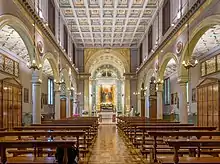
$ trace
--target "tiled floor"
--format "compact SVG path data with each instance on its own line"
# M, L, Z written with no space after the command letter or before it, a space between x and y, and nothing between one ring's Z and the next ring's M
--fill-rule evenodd
M129 150L126 146L123 140L119 135L116 125L100 125L99 128L98 134L95 145L93 147L91 156L89 160L89 164L139 164L143 163L139 157L138 156L138 155L133 153L131 154Z

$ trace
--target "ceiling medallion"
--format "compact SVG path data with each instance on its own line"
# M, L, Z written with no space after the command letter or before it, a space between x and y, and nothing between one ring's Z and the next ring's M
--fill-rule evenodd
M43 45L44 44L40 41L38 42L37 43L37 48L41 55L42 55L44 50Z
M180 54L183 48L183 43L180 41L179 41L176 46L176 53L179 54Z

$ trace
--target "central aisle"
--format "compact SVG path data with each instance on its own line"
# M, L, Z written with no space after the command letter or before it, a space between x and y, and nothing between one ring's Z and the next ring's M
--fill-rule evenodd
M116 125L100 125L99 127L98 134L95 145L94 146L92 150L92 154L89 160L89 164L139 164L144 163L134 155L132 155L122 139L119 135L117 130Z

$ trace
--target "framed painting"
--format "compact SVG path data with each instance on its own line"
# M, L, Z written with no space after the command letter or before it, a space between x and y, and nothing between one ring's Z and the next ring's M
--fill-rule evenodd
M196 88L193 88L192 91L192 102L196 102Z
M25 88L24 89L24 103L29 103L29 89Z

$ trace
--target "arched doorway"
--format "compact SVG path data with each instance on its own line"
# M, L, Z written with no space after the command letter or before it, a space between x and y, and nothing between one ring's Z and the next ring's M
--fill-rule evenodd
M102 115L103 119L102 117L103 122L111 122L112 116L112 115L117 114L121 114L123 109L124 103L123 99L124 89L124 78L122 77L122 73L113 65L109 64L106 64L102 65L92 72L90 79L90 88L89 86L90 94L90 103L89 105L92 110L92 114L93 116L97 116L98 114Z
M178 81L177 66L178 61L176 56L175 55L171 53L167 53L162 59L161 62L162 64L160 68L159 69L157 81L157 113L158 117L165 119L178 119L179 113L180 115L180 110L178 104L178 103L173 104L171 98L173 94L174 94L178 96L174 99L178 100L178 97L181 96L176 94L179 89L177 87L171 87L171 84L173 84L173 86L177 86L176 85ZM180 94L180 92L178 93L179 94ZM172 117L175 116L177 117Z

